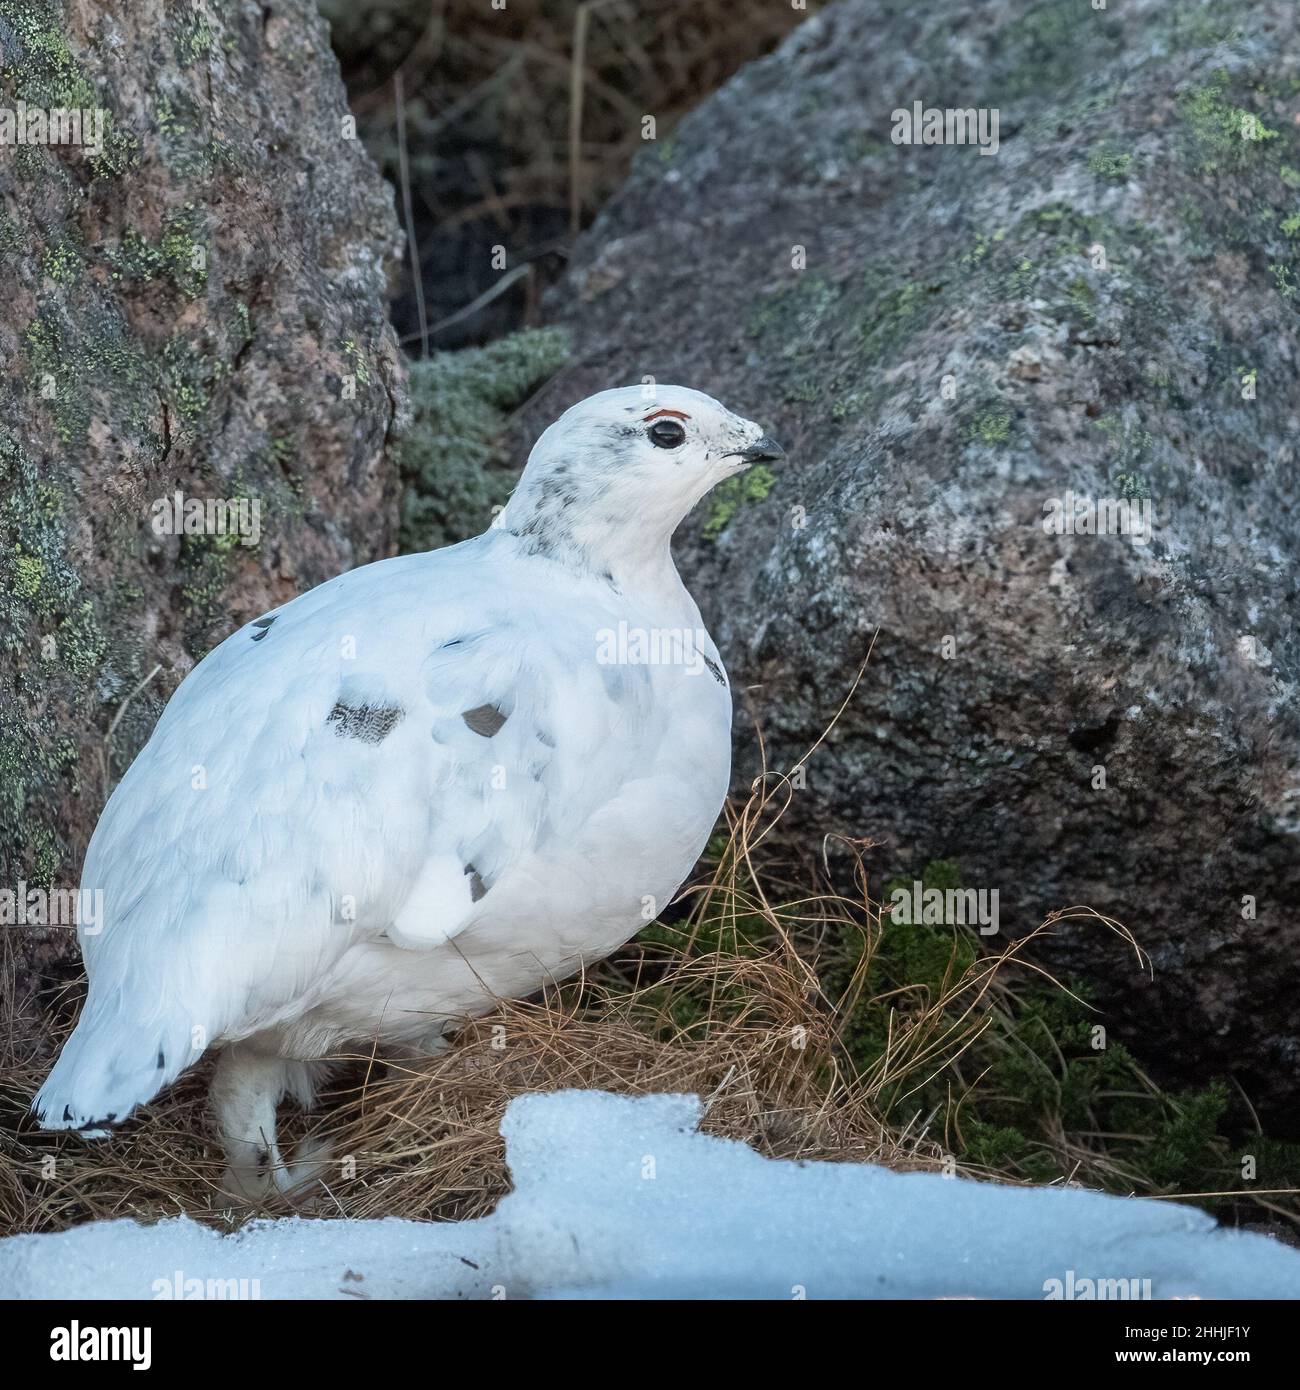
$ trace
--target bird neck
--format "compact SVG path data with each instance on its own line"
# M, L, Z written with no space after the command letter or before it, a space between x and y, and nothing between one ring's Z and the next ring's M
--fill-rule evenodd
M495 526L516 538L525 553L542 556L611 583L622 592L653 598L676 597L683 589L671 552L671 536L682 517L670 514L614 515L599 499L577 499L563 489L520 485L499 517Z

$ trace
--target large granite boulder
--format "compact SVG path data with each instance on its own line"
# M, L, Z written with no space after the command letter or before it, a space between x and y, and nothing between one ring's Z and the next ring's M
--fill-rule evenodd
M0 144L0 248L5 272L0 317L0 884L75 888L86 843L111 786L146 739L165 700L200 656L241 622L338 572L389 552L398 532L398 478L385 453L405 378L385 312L387 267L400 248L391 197L354 134L325 27L310 0L194 6L151 0L0 0L0 107L18 117L64 110L88 113L76 126L22 126L35 142ZM28 972L69 951L69 931L19 934L19 998ZM188 503L204 504L204 520L241 529L190 529ZM207 512L209 502L243 505L244 511Z
M957 860L967 886L999 892L1001 932L1023 932L1053 909L1083 902L1128 924L1152 956L1151 979L1105 929L1071 927L1056 959L1098 987L1110 1032L1179 1080L1231 1073L1274 1130L1295 1129L1300 991L1300 767L1297 760L1297 416L1300 411L1300 13L1289 0L1129 1L1098 9L1081 0L925 6L905 0L840 0L802 26L775 55L746 69L648 153L582 243L550 314L574 333L574 365L539 397L533 427L587 391L648 376L700 387L766 424L790 451L784 468L721 496L683 531L678 555L732 672L764 725L772 766L788 772L841 704L875 635L871 664L833 733L812 760L785 824L791 845L816 858L827 830L873 839L874 885L938 858ZM935 128L925 109L976 112L968 144L895 143ZM736 786L758 766L741 718Z

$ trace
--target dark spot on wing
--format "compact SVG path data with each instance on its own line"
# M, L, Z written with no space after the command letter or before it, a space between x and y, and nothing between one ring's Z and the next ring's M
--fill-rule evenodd
M461 717L470 730L486 738L492 738L503 726L508 718L493 704L485 704L464 712Z
M471 896L473 903L480 900L488 893L488 887L472 864L467 864L463 872L471 878Z
M261 640L267 636L271 625L275 622L278 615L269 616L254 621L253 626L260 630L252 635L252 641L256 642Z
M350 737L366 743L377 745L384 740L404 717L405 712L401 707L378 704L347 704L338 700L327 717L327 722L334 725L335 733L340 737Z
M78 1131L82 1133L88 1131L115 1127L119 1117L117 1112L109 1112L106 1116L96 1119L81 1120L78 1125ZM65 1119L69 1117L65 1111Z
M157 1056L157 1069L161 1070L165 1069L165 1058L164 1051L160 1049Z
M706 655L701 654L704 661L710 671L718 682L725 687L727 683L725 678L718 664Z
M71 1122L73 1119L73 1115L69 1105L65 1105L65 1107L62 1118L64 1122Z

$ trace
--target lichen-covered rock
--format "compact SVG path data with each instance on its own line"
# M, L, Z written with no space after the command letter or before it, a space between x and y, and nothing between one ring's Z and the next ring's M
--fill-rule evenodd
M5 292L0 308L0 881L75 887L82 851L111 785L141 746L167 697L199 657L240 622L338 572L391 551L398 526L398 483L386 454L404 376L384 307L387 271L399 244L391 196L353 135L324 24L309 0L224 5L136 0L0 0L0 107L15 112L69 108L104 113L100 148L35 143L0 146L0 236ZM182 498L247 504L241 533L168 533L157 502Z
M937 857L958 860L967 886L999 892L1002 932L1025 930L1054 908L1085 902L1131 926L1154 959L1152 982L1104 929L1072 926L1061 946L1064 965L1101 983L1110 1032L1182 1079L1230 1072L1278 1129L1294 1128L1300 1035L1300 765L1297 754L1297 372L1300 356L1300 16L1291 0L1129 1L1104 9L1053 0L920 7L909 0L840 0L799 29L776 55L745 70L646 157L582 243L551 313L574 331L574 366L547 401L650 375L703 388L771 427L791 455L770 486L690 522L679 554L740 690L750 692L776 769L789 772L846 696L875 633L873 657L856 695L809 766L789 817L811 856L829 829L874 839L875 885ZM925 108L997 108L1000 148L894 143L892 112ZM1070 496L1149 506L1154 535L1050 534L1043 525ZM742 740L738 782L756 771Z

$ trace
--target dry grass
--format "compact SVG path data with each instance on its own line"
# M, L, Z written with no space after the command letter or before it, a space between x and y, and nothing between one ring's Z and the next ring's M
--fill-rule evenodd
M757 782L747 803L728 810L729 834L710 877L685 892L677 924L659 928L587 977L556 985L532 1001L510 1001L464 1028L448 1053L417 1061L392 1060L367 1050L339 1060L339 1079L315 1115L285 1114L281 1120L286 1141L327 1137L332 1151L326 1194L312 1208L323 1215L457 1219L483 1215L509 1186L498 1122L511 1096L581 1086L625 1093L692 1092L706 1098L705 1128L775 1157L877 1161L898 1169L937 1168L945 1163L945 1130L956 1121L960 1087L943 1115L908 1112L905 1101L939 1072L958 1077L963 1057L1010 1001L1007 967L1020 968L1028 937L951 975L936 994L910 988L878 1000L889 1009L889 1045L876 1063L859 1075L841 1044L843 1021L860 1001L882 922L862 876L855 898L824 891L799 896L763 865L763 848L794 794L789 779L771 774ZM5 1030L11 1053L0 1103L0 1228L7 1232L61 1229L84 1220L131 1216L146 1220L183 1212L224 1225L235 1218L213 1209L223 1160L207 1134L205 1064L197 1068L109 1139L96 1143L33 1131L24 1111L49 1065L52 1041L37 1039L27 1003L10 998ZM861 936L862 955L842 998L827 997L819 965L840 951L846 934ZM882 1122L884 1113L909 1116L901 1125Z
M976 938L953 931L951 958L924 978L892 976L886 949L908 928L887 927L862 867L866 841L839 841L856 867L851 895L809 886L823 876L814 867L781 862L778 829L797 792L791 776L769 773L757 779L745 803L727 805L727 831L710 848L711 870L658 922L589 976L555 984L533 1000L505 1001L482 1019L467 1021L448 1052L412 1061L365 1049L337 1060L336 1082L314 1114L282 1114L284 1144L328 1142L331 1158L311 1211L325 1216L463 1219L484 1215L509 1187L499 1120L512 1097L529 1092L592 1087L627 1094L689 1091L705 1099L704 1128L774 1157L879 1162L895 1169L936 1169L1021 1182L1024 1171L981 1171L950 1156L967 1152L965 1108L991 1099L987 1074L1010 1055L1035 1067L1029 1088L1041 1096L1069 1074L1065 1058L1017 1031L1027 989L1064 989L1028 956L1034 944L1066 922L1108 929L1146 967L1145 955L1124 927L1085 908L1065 909L996 953L976 949ZM225 1161L207 1136L207 1064L201 1064L110 1139L95 1143L34 1131L25 1112L72 1020L76 983L42 1010L14 989L8 969L0 1025L5 1050L0 1100L0 1232L59 1230L88 1219L188 1214L224 1226L238 1219L219 1203L218 1184ZM1035 1144L1064 1179L1118 1191L1161 1193L1134 1159L1134 1135L1110 1135L1092 1116L1072 1128L1060 1118L1070 1107L1061 1095L1038 1115ZM1122 1075L1153 1122L1179 1106L1135 1067ZM1294 1216L1293 1192L1233 1193L1278 1216ZM883 1041L863 1054L853 1041L865 1018ZM1015 1107L1025 1096L992 1097Z
M782 1157L871 1159L901 1166L935 1166L941 1159L936 1146L914 1136L891 1135L873 1116L869 1092L845 1070L837 1051L835 1013L818 994L816 977L787 930L788 912L764 905L761 886L742 887L749 863L744 837L753 824L744 814L734 819L733 840L712 879L691 892L695 907L682 931L724 932L737 914L760 910L773 928L771 947L673 953L636 950L590 978L565 982L532 1001L510 1001L463 1029L450 1052L416 1062L385 1060L375 1052L339 1059L343 1076L316 1116L284 1116L286 1138L327 1133L335 1161L323 1214L460 1218L484 1214L508 1186L498 1122L512 1095L591 1086L627 1093L694 1092L707 1098L706 1129L745 1140L764 1153ZM7 1018L7 1037L33 1039L23 1052L11 1055L0 1110L0 1227L7 1232L60 1229L83 1220L128 1215L146 1219L181 1212L209 1218L223 1161L206 1134L206 1065L198 1067L110 1139L93 1144L33 1130L24 1110L49 1065L50 1045L37 1046L29 1019ZM688 1024L674 1021L686 1000L698 1018Z

